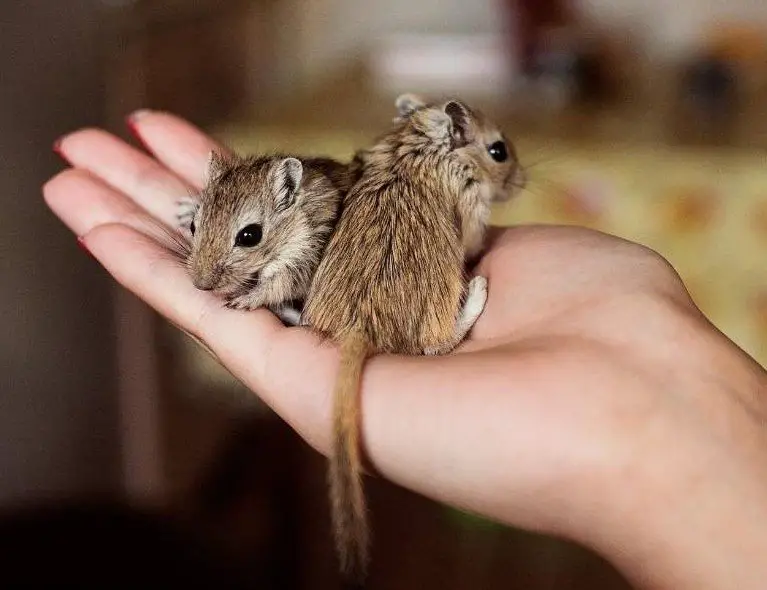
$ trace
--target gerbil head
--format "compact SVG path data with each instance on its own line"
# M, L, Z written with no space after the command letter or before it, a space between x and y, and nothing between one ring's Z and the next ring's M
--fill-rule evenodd
M302 198L301 182L304 168L299 160L291 157L242 157L212 153L209 160L206 185L201 194L191 227L192 247L188 262L194 285L201 290L214 290L228 300L247 293L278 272L291 221Z
M416 94L408 93L399 96L395 102L399 121L410 121L414 127L432 140L450 142L450 148L456 152L459 157L467 157L472 164L477 181L492 201L506 201L523 188L526 182L524 169L519 162L514 146L497 126L485 117L483 113L470 107L460 100L452 99L439 104L430 104Z

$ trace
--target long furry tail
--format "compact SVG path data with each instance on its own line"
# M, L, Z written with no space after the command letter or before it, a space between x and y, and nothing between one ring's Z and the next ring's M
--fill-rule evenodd
M362 479L359 433L359 393L362 371L370 349L364 334L356 333L349 336L340 344L340 364L334 396L333 425L333 437L329 468L329 478L333 525L341 572L348 581L361 584L366 575L369 558L369 533Z

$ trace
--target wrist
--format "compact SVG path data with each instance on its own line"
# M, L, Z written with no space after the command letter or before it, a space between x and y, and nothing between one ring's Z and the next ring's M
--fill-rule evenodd
M663 417L655 422L633 454L614 468L610 482L612 510L607 510L600 535L592 539L594 548L613 562L637 588L652 590L762 589L767 579L767 434L759 405L760 394L767 392L765 372L726 341L720 348L714 347L712 373L726 371L719 381L704 373L694 388L667 393L673 410L664 409Z
M767 521L767 490L753 476L736 472L739 468L724 468L709 474L689 472L687 480L652 488L641 486L645 496L641 502L624 504L627 509L622 523L616 523L616 533L604 541L601 550L626 576L636 587L648 590L694 590L762 589L767 578L767 533L764 526Z

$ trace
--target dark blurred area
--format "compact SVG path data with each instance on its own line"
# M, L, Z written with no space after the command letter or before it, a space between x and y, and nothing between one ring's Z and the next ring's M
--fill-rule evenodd
M645 243L668 257L685 279L696 302L728 336L763 363L767 362L767 275L763 264L767 233L767 7L763 1L643 0L429 0L362 3L351 0L6 0L0 4L0 408L0 585L103 587L339 588L330 533L323 460L196 346L119 287L77 247L75 239L44 206L39 188L62 167L50 149L56 137L83 126L102 126L128 140L122 118L138 107L165 109L187 118L241 151L288 149L345 157L389 123L397 93L454 94L479 105L503 124L532 175L528 193L494 213L496 223L549 222L587 225ZM448 509L378 479L368 482L375 542L370 588L494 588L619 590L628 586L612 568L587 551L564 542L497 526Z

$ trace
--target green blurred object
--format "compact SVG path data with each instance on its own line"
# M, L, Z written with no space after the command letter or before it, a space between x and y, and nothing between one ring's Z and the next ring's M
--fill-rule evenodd
M445 508L447 519L459 527L467 527L479 530L495 531L504 529L503 525L471 513L449 507Z

